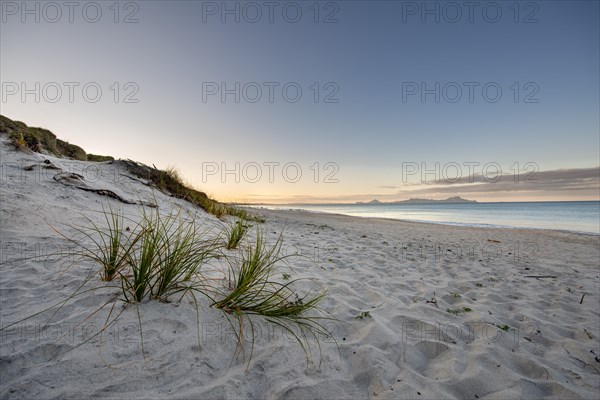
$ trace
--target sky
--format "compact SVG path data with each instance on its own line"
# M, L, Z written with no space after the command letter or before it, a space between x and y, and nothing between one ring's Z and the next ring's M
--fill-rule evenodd
M459 196L480 201L599 200L600 196L600 48L599 1L417 1L193 1L1 2L0 48L1 114L46 129L92 153L137 160L161 168L176 167L190 184L223 201L259 203L346 202Z

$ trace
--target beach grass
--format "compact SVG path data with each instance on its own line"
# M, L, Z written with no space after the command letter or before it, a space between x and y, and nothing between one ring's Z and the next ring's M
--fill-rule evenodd
M55 309L50 319L67 303L87 292L106 289L111 293L103 304L91 313L90 317L109 307L110 313L99 335L116 321L124 310L114 313L115 305L118 301L135 306L138 313L140 337L144 354L142 323L138 304L154 300L169 302L175 294L180 301L187 294L195 307L200 325L199 295L208 300L210 306L222 311L236 334L238 343L234 356L240 351L244 352L245 327L250 329L252 346L248 363L252 357L255 342L254 331L254 318L263 318L268 322L285 330L298 342L309 360L311 349L310 338L315 339L320 351L320 341L324 338L336 340L324 325L325 320L339 322L336 318L323 316L319 304L325 295L325 291L301 295L292 288L299 279L291 280L289 274L281 274L277 265L293 255L281 255L283 239L281 234L272 246L268 244L263 231L257 227L255 240L238 250L240 256L224 255L229 267L224 271L228 285L222 286L220 279L206 279L201 268L211 259L223 256L219 248L228 247L230 234L238 245L249 229L242 219L236 221L218 235L209 235L209 230L198 225L192 216L184 216L181 210L162 214L159 208L142 208L138 219L124 215L122 211L109 206L102 209L103 223L95 223L87 217L88 225L73 227L78 237L63 236L79 247L74 265L85 259L92 261L97 266L76 291L64 301L47 309ZM93 276L97 271L103 283L94 283ZM283 282L277 281L276 276L283 276ZM200 331L198 331L198 345L200 348ZM223 235L228 239L224 244ZM115 294L115 288L121 289Z
M86 216L88 226L74 226L72 227L80 236L76 238L68 237L57 231L60 234L80 249L74 253L82 259L88 259L100 266L100 274L102 281L111 282L124 269L131 263L131 256L139 237L130 234L130 228L125 226L125 218L122 211L114 210L109 205L108 209L103 208L102 214L106 225L101 227L90 218Z
M107 282L118 281L125 303L138 303L151 298L167 301L169 295L189 290L197 285L202 279L199 268L218 253L219 238L208 238L207 230L198 225L194 218L183 216L181 210L172 211L164 216L159 209L142 209L139 220L124 216L122 211L109 207L102 210L104 224L98 224L87 218L88 226L72 226L79 236L73 238L62 235L79 248L75 253L79 260L87 259L98 265L101 280Z
M261 223L265 221L262 217L252 214L245 209L228 204L222 203L209 197L206 193L195 189L189 184L184 181L177 169L170 167L164 170L160 170L154 166L151 167L144 164L128 160L122 161L130 173L136 176L146 180L155 186L161 191L174 197L182 199L203 209L207 212L219 218L227 216L233 216L248 221L252 221Z
M231 223L225 228L226 238L227 240L226 247L228 250L235 249L243 238L250 227L250 225L245 224L243 220L238 220Z
M63 158L85 161L122 163L131 174L146 180L141 182L170 196L187 201L220 218L229 216L238 218L216 236L207 234L211 231L197 224L195 217L186 215L179 208L163 214L160 209L142 206L139 216L126 216L122 208L102 207L100 219L86 216L84 225L70 227L75 235L68 235L54 230L78 248L69 254L56 254L69 257L69 268L79 268L87 274L71 295L59 302L16 323L50 311L48 322L68 303L87 293L103 296L103 301L80 324L109 308L105 322L98 333L87 338L84 343L102 334L131 304L137 309L143 354L144 348L139 304L148 301L170 302L172 296L189 296L196 309L200 326L198 295L202 295L211 306L223 312L231 324L237 323L238 343L242 343L246 325L254 332L253 318L261 318L289 332L298 342L307 355L311 349L307 338L333 337L320 321L334 319L322 317L319 305L325 295L325 291L300 294L292 288L298 280L290 280L291 275L279 273L277 265L289 256L281 256L282 236L270 247L261 230L257 229L256 240L240 250L252 222L263 223L265 219L246 208L219 202L185 182L180 173L172 167L163 170L128 160L115 161L112 157L86 153L82 148L59 139L47 129L31 127L0 115L0 133L5 134L16 149L36 152ZM230 285L224 288L220 279L206 279L202 268L211 258L223 256L222 247L239 250L240 257L236 257L230 252L224 256L229 267L223 271ZM93 266L90 270L82 261L91 262ZM115 308L119 302L125 303L122 309ZM283 275L283 283L274 278ZM255 342L252 333L252 350ZM198 333L200 349L200 327Z
M329 338L331 335L321 322L325 318L311 314L310 312L319 310L319 304L325 295L325 291L312 295L308 293L301 296L291 288L297 280L281 283L273 279L277 269L277 264L289 256L281 256L282 236L271 246L268 245L263 232L257 228L256 238L253 244L248 244L242 252L241 260L230 267L229 276L230 286L222 299L211 304L217 308L222 310L228 317L232 316L237 319L238 333L238 345L242 347L243 330L247 323L251 332L251 344L250 359L252 355L254 342L254 330L252 316L258 316L263 317L268 321L282 328L293 336L301 346L308 358L310 350L310 346L307 339L312 336L319 345L318 334Z
M156 277L151 287L152 296L157 299L166 300L168 296L180 292L186 292L196 284L202 282L201 266L214 256L217 245L217 240L204 239L206 232L196 224L195 220L188 218L181 220L179 215L176 215L177 221L173 226L162 226L159 241L163 243L159 246Z
M14 147L19 150L28 149L35 152L42 153L48 153L60 157L84 161L103 161L112 160L113 158L109 156L88 155L82 148L78 146L57 138L55 134L46 129L37 127L31 127L19 121L13 121L6 117L0 115L0 133L6 133Z

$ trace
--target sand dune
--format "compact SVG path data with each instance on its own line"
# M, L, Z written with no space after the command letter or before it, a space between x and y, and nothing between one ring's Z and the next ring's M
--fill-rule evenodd
M68 253L73 245L56 232L74 235L73 225L86 223L85 217L102 223L101 207L109 205L135 217L142 206L137 202L155 203L164 212L179 206L216 234L222 228L219 219L183 201L152 190L139 179L134 179L117 163L90 163L14 151L5 142L0 145L2 160L0 306L0 397L5 398L78 398L92 396L111 398L260 398L386 399L409 398L503 399L510 398L596 398L600 390L600 258L598 236L544 230L500 229L449 226L291 211L256 210L268 218L263 227L273 243L283 231L285 254L301 254L280 267L283 274L309 279L298 283L299 291L328 288L322 307L340 321L327 324L337 342L323 338L320 351L314 342L309 363L292 336L257 317L253 357L235 355L236 338L222 313L203 302L198 321L195 307L187 300L168 303L153 301L123 308L118 321L100 337L87 340L100 329L107 314L89 315L112 296L105 291L91 291L66 304L55 316L48 313L8 326L67 298L95 267L87 262L70 266L56 252ZM143 327L142 343L138 315Z

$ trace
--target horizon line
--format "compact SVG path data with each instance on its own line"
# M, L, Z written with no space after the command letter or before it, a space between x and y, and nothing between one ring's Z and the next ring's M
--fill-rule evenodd
M365 202L333 202L311 203L302 202L290 203L274 203L262 202L258 203L240 202L232 202L229 204L238 205L316 205L376 205L383 204L381 205L390 204L433 204L428 202L418 203L419 202L411 203L405 203L407 200L398 200L396 201L381 201L377 203ZM563 203L568 202L572 203L577 202L600 202L599 198L594 200L548 200L526 201L476 201L478 200L461 202L446 202L443 200L433 200L435 204L471 204L510 203Z

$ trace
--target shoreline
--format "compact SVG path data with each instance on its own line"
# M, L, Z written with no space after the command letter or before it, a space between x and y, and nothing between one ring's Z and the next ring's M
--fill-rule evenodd
M362 216L315 210L311 210L299 208L291 208L287 209L279 208L268 208L264 206L258 206L244 205L243 207L261 212L266 211L281 211L290 212L311 213L319 215L332 215L363 219L397 221L405 223L414 223L436 225L477 228L490 229L523 230L556 232L582 235L600 237L600 233L554 228L545 228L516 226L504 225L467 223L443 221L416 220L384 217Z

